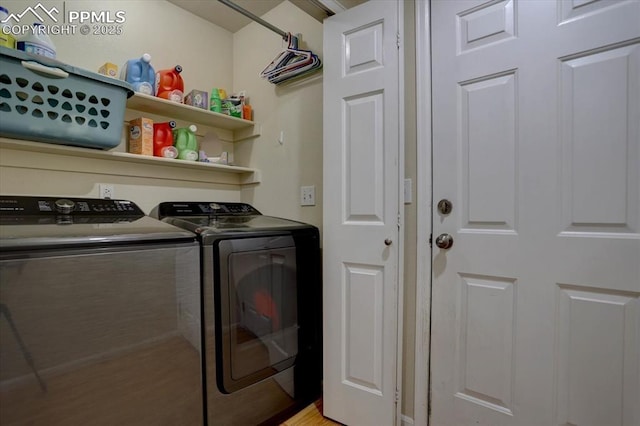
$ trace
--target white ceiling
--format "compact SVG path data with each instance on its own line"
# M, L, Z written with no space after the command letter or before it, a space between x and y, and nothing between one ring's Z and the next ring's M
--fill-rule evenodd
M220 2L216 0L167 0L171 3L231 32L236 32L252 21L243 15ZM263 15L284 1L285 0L231 0L237 5L258 16ZM328 16L325 10L318 6L315 1L307 0L288 0L320 22ZM340 0L335 2L340 4L346 8L349 8L368 0Z
M251 20L227 6L215 0L169 0L169 2L221 27L231 32L235 32L251 22ZM234 3L258 16L261 16L285 0L235 0Z

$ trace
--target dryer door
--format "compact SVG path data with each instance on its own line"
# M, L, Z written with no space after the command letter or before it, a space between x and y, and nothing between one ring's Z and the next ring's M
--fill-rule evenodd
M236 391L273 375L293 365L298 351L298 318L296 268L296 251L293 238L289 235L225 240L219 242L220 275L216 295L218 317L217 328L218 387L225 393Z

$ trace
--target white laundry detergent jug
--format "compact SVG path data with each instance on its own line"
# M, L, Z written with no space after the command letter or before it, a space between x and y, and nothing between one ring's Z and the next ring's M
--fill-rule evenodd
M36 54L51 58L56 58L56 48L46 32L46 28L40 23L34 23L28 33L17 40L17 49L29 53Z

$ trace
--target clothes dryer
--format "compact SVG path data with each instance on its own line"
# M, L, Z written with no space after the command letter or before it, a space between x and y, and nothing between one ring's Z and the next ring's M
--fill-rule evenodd
M157 207L157 214L163 221L195 233L201 245L201 271L203 302L203 331L207 416L209 425L242 425L275 424L294 413L320 396L322 371L321 328L321 264L318 228L308 224L264 215L248 204L220 202L164 202Z

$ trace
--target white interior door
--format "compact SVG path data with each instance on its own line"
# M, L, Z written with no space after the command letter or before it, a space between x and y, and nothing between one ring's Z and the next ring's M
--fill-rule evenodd
M371 1L334 16L324 21L324 184L323 237L324 385L323 402L325 415L348 425L394 425L396 417L396 372L398 343L398 265L401 245L399 227L400 222L399 177L400 164L399 117L399 57L397 41L399 3L394 1Z
M432 425L595 425L640 425L640 1L556 0L482 0L478 1L432 1L433 71L433 163L434 207L442 198L453 202L453 211L445 215L434 209L433 235L450 234L454 241L450 250L434 247L432 317Z

